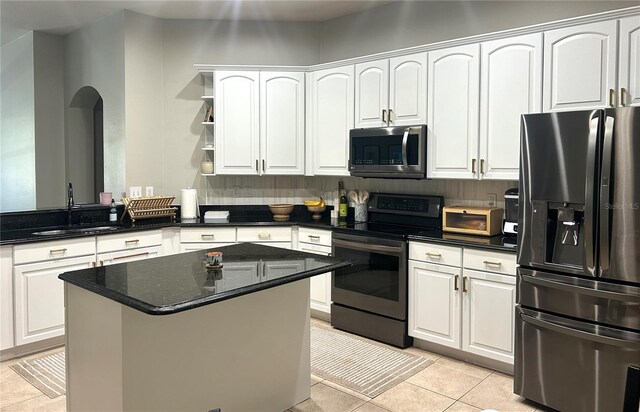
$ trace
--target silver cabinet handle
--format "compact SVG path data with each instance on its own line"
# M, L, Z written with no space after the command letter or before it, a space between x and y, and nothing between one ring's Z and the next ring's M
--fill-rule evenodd
M476 158L472 159L472 167L471 165L472 170L472 174L476 175L476 159L474 159Z
M392 117L392 109L388 109L389 114L388 119L388 125L393 122Z
M426 252L425 255L432 258L441 258L441 254L440 253Z
M615 91L614 89L610 89L609 92L609 106L611 107L615 107Z
M320 236L316 235L308 235L308 238L311 240L319 241L320 240Z
M385 123L387 122L386 117L386 109L383 109L382 112L382 122Z
M454 290L457 291L459 290L458 284L459 280L459 275L455 275L454 280Z
M95 268L96 267L96 263L97 262L93 261L91 262L91 266Z
M258 233L258 238L261 239L269 239L270 237L270 233L260 233L259 235Z
M485 261L482 262L486 265L495 266L501 266L501 262L497 261L499 262L485 260Z
M150 252L142 252L144 253L140 253L124 256L115 257L111 260L116 260L130 258L132 257L145 256L150 254Z
M466 282L467 278L466 276L463 276L462 280L463 292L467 292L468 291L467 288Z
M201 238L204 240L205 239L215 239L215 235L213 234L201 234Z
M50 249L50 255L57 254L59 253L64 254L67 250L67 248L62 248L58 249Z
M134 239L130 240L125 240L125 245L131 244L134 243L136 244L139 243L139 239Z
M256 172L259 173L259 160L257 159L256 158L255 163Z
M620 91L620 98L621 106L626 106L625 98L626 93L626 89L625 88L621 88Z
M265 159L263 159L262 162L262 170L264 173L266 168L265 165Z
M485 163L485 159L481 159L480 162L480 173L483 174L485 173L485 166L484 168Z

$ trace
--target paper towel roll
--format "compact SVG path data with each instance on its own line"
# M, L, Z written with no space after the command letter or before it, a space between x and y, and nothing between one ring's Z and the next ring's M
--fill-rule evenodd
M193 219L197 217L198 213L198 208L197 193L196 189L188 188L186 189L181 189L181 219Z

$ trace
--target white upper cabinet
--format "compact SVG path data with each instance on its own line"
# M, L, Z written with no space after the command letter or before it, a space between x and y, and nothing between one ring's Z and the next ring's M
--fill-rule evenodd
M478 111L480 66L479 62L480 44L474 44L433 51L428 53L428 97L427 101L428 113L427 161L428 169L427 178L444 178L475 179L478 175L477 155L478 151Z
M543 108L545 112L551 111L574 110L598 108L616 105L616 58L617 36L617 21L605 21L544 32L544 65Z
M480 177L485 179L519 180L519 171L520 115L541 112L542 74L542 34L533 34L481 43L480 153Z
M349 131L354 127L354 65L317 71L308 74L307 123L307 133L309 140L307 155L311 160L311 173L315 175L349 175L348 168L348 143Z
M359 64L355 65L355 127L360 128L425 124L426 118L427 52Z
M416 54L392 58L389 61L389 112L387 113L390 126L402 126L426 123L427 114L426 109L427 75L427 53Z
M304 72L260 72L260 133L261 173L277 175L304 175L304 93Z
M259 73L248 71L218 71L215 75L215 114L215 169L217 174L236 175L259 175L259 126L258 122L259 110Z
M389 102L389 60L384 60L364 63L355 65L355 128L378 127L382 127L387 125L387 121Z
M620 44L619 67L620 105L625 106L640 106L640 16L632 16L620 20Z

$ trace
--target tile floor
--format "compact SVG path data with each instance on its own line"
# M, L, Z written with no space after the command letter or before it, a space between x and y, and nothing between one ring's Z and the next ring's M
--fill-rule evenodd
M383 412L387 411L408 412L416 411L425 412L463 412L478 411L489 409L505 412L523 411L534 411L541 406L531 403L512 393L513 381L511 376L428 352L415 348L409 348L405 351L436 361L433 364L394 387L372 399L336 384L311 375L311 398L289 410L293 412ZM54 399L50 399L37 390L8 367L19 359L0 362L0 411L15 411L64 412L66 408L64 395Z

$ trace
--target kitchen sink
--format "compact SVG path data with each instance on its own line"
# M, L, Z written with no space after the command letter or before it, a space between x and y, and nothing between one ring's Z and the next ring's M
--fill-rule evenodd
M67 234L80 233L95 233L113 231L120 229L119 227L115 226L101 226L97 227L73 228L64 229L48 230L44 231L32 232L33 235L40 236L50 236Z

